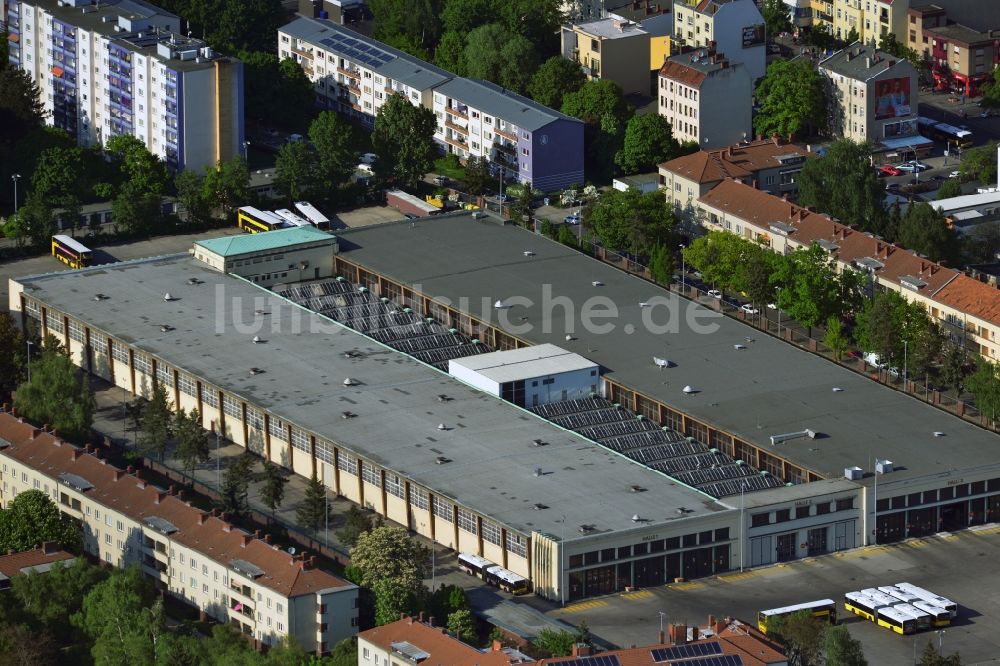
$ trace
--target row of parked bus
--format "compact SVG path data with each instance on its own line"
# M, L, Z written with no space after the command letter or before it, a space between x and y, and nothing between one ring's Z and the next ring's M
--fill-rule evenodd
M299 215L289 209L281 209L274 211L264 211L252 206L246 206L238 208L238 227L249 233L257 233L287 228L312 226L328 232L331 228L331 221L309 202L302 201L294 203Z
M909 583L905 583L866 589L846 593L844 603L846 610L899 634L910 634L928 629L949 626L953 618L957 616L958 606L955 602Z
M910 634L927 629L949 626L958 613L958 605L954 602L910 583L902 582L894 585L871 588L846 593L844 600L845 610L900 634ZM758 629L766 635L770 623L777 619L804 611L811 613L812 617L837 624L837 603L831 599L823 599L795 605L760 611L758 615Z
M460 570L484 580L485 582L511 594L517 595L528 594L531 590L530 581L521 576L486 559L473 554L459 553L458 558L458 563Z

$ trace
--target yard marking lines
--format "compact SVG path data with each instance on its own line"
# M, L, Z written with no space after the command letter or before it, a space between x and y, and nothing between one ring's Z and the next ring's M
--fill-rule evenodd
M669 587L676 590L683 591L704 588L706 584L698 582L686 582L684 583L678 583L668 586Z
M597 599L599 600L594 600L576 603L565 607L563 610L565 612L574 613L601 607L607 605L608 601Z
M722 575L718 577L719 581L729 583L741 581L756 577L761 575L761 570L754 570L752 571L747 571L740 573Z
M654 596L652 591L648 590L637 590L639 591L623 593L621 596L621 598L627 601L634 601L649 598Z

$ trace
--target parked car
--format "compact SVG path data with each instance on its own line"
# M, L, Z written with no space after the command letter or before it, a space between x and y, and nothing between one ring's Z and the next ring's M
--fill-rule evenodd
M373 164L376 160L378 156L374 153L366 153L360 156L360 162L366 164Z
M365 163L359 163L356 167L356 171L364 173L369 175L373 175L373 168L371 164Z
M722 300L722 292L716 289L712 289L707 292L708 296L718 300Z
M959 178L961 174L961 172L957 170L950 172L948 176L950 178Z
M778 308L777 304L775 303L767 303L766 307L771 310L777 310Z
M743 312L749 315L755 315L759 314L759 310L749 303L743 304L740 308Z
M901 170L895 166L889 164L885 164L878 168L879 173L883 175L890 176L897 176L901 175Z
M576 225L580 224L581 220L581 215L580 211L576 211L570 215L566 216L563 221L566 224L572 225Z
M411 220L415 220L420 218L415 214L409 213L405 213L404 215L405 219Z
M448 176L441 175L437 175L433 180L436 185L440 186L444 186L448 184L449 180Z
M906 163L913 166L916 171L922 171L930 169L931 167L925 163L915 160L911 160Z

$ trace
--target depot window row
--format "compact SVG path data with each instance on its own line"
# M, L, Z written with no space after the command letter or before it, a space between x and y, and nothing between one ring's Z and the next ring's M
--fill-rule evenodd
M569 556L569 568L573 568L643 556L654 553L671 551L694 547L707 544L729 541L729 528L727 527L682 536L646 541L626 546L596 550Z

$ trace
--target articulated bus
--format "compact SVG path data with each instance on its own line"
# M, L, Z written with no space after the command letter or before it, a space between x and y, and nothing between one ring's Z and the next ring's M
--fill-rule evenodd
M269 212L263 211L251 206L246 206L238 208L238 226L245 231L252 233L256 233L291 227L292 226L279 216Z
M877 624L882 627L887 628L899 634L904 635L913 634L916 630L917 619L893 607L888 607L877 610Z
M504 568L494 564L485 570L485 579L487 583L494 585L507 592L516 595L527 594L530 590L530 582L526 579Z
M277 216L281 217L284 221L293 226L300 227L306 227L313 226L309 221L297 215L290 210L286 209L280 209L273 211Z
M933 619L932 623L934 627L946 627L951 625L951 616L947 609L941 608L922 600L911 602L913 606L931 615Z
M315 227L321 230L328 231L331 229L331 221L310 203L306 201L295 202L295 206L303 216L307 218Z
M812 613L813 617L826 619L831 624L836 624L837 620L836 603L830 599L824 599L780 608L758 611L758 629L763 633L767 633L768 622L775 618L787 616L802 611L808 611Z
M918 596L906 591L900 589L894 586L881 586L876 589L880 592L896 599L900 602L910 604L921 599Z
M82 268L88 266L91 260L91 250L79 242L69 236L60 234L52 236L51 243L51 254L58 259L72 268Z
M877 612L880 608L889 607L885 604L877 601L859 591L845 593L844 602L845 610L873 622L877 621Z
M925 117L918 117L918 129L920 133L928 138L939 141L945 141L950 143L954 143L964 148L972 146L973 142L972 132L968 130L957 127Z
M928 629L932 626L934 619L933 615L910 604L900 603L892 607L908 615L916 620L916 630L921 631Z
M459 569L470 575L472 575L485 580L485 574L487 569L495 565L491 561L473 554L463 553L459 553L458 558L458 563Z
M925 589L906 582L896 583L895 587L899 589L912 594L924 601L938 607L949 611L950 616L954 619L957 615L958 609L958 605L954 602L948 599L932 593Z

